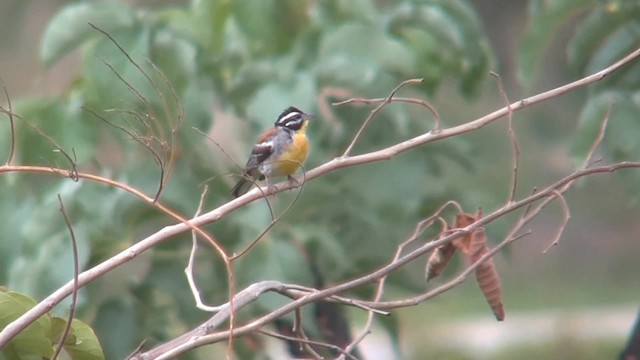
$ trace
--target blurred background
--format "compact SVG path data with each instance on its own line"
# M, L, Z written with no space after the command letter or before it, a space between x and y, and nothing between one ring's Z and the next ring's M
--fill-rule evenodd
M130 1L102 2L3 0L0 4L0 76L16 111L79 156L79 168L132 184L152 195L157 187L158 169L134 142L78 108L83 105L130 127L140 126L124 115L101 112L107 109L129 109L156 114L159 129L171 129L184 109L183 127L174 143L175 169L161 200L186 215L195 212L203 183L213 188L206 207L222 204L259 130L271 124L283 108L293 104L320 116L311 126L312 148L308 169L339 155L371 108L362 105L333 107L329 103L351 97L383 97L404 79L425 78L424 84L401 91L402 96L424 98L439 110L445 128L467 122L505 105L490 70L499 73L511 101L572 81L602 68L640 45L640 5L631 1L451 1ZM554 202L529 227L533 232L493 258L503 285L506 322L496 322L473 279L425 304L394 311L391 320L380 321L361 349L366 358L475 359L599 359L615 358L625 344L640 304L640 221L638 175L620 172L583 179L565 195L572 215L558 246L543 254L562 220L562 207ZM512 153L505 120L480 130L423 147L388 162L337 171L306 185L292 212L237 266L239 287L265 278L312 285L319 279L306 265L314 262L326 287L375 269L393 256L395 246L412 233L414 224L449 199L457 200L470 212L481 206L487 214L507 201L511 179ZM3 175L0 242L0 284L40 300L71 278L67 233L57 208L55 193L63 193L80 240L82 266L88 268L171 221L116 190L34 175ZM568 174L579 164L609 103L613 103L611 130L597 156L607 160L638 160L640 132L637 117L640 65L635 63L619 76L514 114L514 125L522 151L517 195L523 196ZM208 317L194 308L183 274L190 244L187 236L161 246L91 284L81 292L78 316L95 328L107 358L123 358L145 337L157 343L176 336ZM374 150L431 129L433 118L423 108L395 103L387 107L366 132L354 153ZM265 204L256 202L208 228L229 248L241 249L270 222ZM18 137L18 163L66 166L37 134L24 130ZM206 249L199 254L197 274L206 298L217 302L226 277L215 254ZM436 285L423 283L424 262L417 261L391 279L387 298L405 297ZM151 87L102 34L85 26L90 21L110 33L154 79ZM497 244L516 218L517 213L486 226L490 244ZM142 105L103 63L112 64L149 102ZM366 321L363 311L348 309L344 314L356 334ZM458 258L435 283L442 283L461 270L464 262ZM269 298L252 309L256 314L281 305L283 300ZM283 194L273 200L276 211L283 211L295 194ZM3 121L0 155L6 157L8 127ZM198 128L218 141L224 152L190 127ZM251 358L250 346L240 343L239 358ZM165 75L154 73L146 58L150 58ZM371 296L371 287L349 295ZM204 349L188 356L207 359ZM64 316L69 302L55 309Z

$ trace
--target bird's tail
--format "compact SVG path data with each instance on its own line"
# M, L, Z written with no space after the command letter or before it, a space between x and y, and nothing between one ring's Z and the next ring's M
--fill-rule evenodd
M250 190L254 183L252 183L254 182L247 179L246 175L239 180L233 188L231 192L233 196L237 198L238 197L243 195Z

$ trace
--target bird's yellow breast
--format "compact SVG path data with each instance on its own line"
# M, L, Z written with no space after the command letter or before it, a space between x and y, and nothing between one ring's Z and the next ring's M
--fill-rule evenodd
M291 143L278 159L275 165L277 169L277 176L286 176L291 175L297 171L307 158L308 152L308 140L304 131L300 131L293 135Z

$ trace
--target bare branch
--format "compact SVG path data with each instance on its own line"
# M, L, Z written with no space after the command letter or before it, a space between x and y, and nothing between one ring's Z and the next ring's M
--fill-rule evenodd
M5 164L7 165L11 165L13 161L15 156L16 142L16 134L14 116L12 108L11 98L10 98L7 87L5 86L3 81L0 80L3 84L3 89L5 97L7 100L8 109L6 110L0 106L0 112L4 112L8 116L10 125L11 136L10 147L9 155Z
M612 65L596 73L559 87L515 102L509 105L472 121L451 128L443 129L437 132L428 132L380 150L354 156L344 156L336 158L307 172L306 177L308 181L327 173L341 168L364 164L382 160L388 160L399 154L409 150L438 140L455 136L477 130L507 115L511 112L516 112L533 105L549 100L599 81L640 57L640 47ZM260 190L255 189L236 199L244 204L260 198ZM290 189L293 185L283 182L263 191L268 195ZM232 201L229 205L236 203Z
M328 348L345 355L346 356L353 360L357 360L357 358L345 352L344 350L337 346L324 342L315 341L304 338L293 337L280 334L264 330L258 330L257 332L264 335L288 341L297 342L301 342L307 345L313 345L320 346ZM314 351L315 355L317 359L324 359ZM306 345L305 350L312 349Z
M443 293L451 289L465 281L467 277L486 261L488 259L492 257L506 246L523 237L530 235L533 231L529 230L529 231L514 237L503 240L500 244L495 247L471 264L462 272L458 276L444 284L426 293L421 295L400 300L381 302L374 304L368 304L369 306L373 306L380 309L394 309L403 307L414 306Z
M388 97L371 111L369 115L365 120L353 138L351 142L341 157L345 157L349 155L353 147L359 138L361 134L376 114L382 110L382 108L391 102L391 100L400 89L405 86L409 84L415 84L422 83L423 79L412 79L404 81L393 90L391 92Z
M415 104L424 107L431 112L434 117L435 125L432 131L436 132L440 129L441 125L441 119L439 114L435 107L424 100L413 98L398 97L394 97L388 101L393 102L408 103ZM336 106L354 103L373 104L387 101L387 98L349 98L349 99L337 102L332 103L332 105Z
M554 196L554 192L565 186L569 186L578 178L598 173L612 172L621 169L640 168L640 162L621 162L606 166L594 167L577 171L539 192L504 206L467 227L453 231L442 239L425 244L402 256L396 261L386 265L366 275L330 288L314 292L283 306L272 312L241 326L200 337L187 343L183 343L159 353L165 358L174 357L191 348L255 331L265 324L286 314L306 304L335 295L350 289L373 282L456 237L469 232L513 211L537 201ZM356 156L345 156L334 159L306 173L306 179L310 180L327 173L344 167L353 166L390 158L398 154L434 141L476 130L508 114L598 81L640 56L640 48L623 59L597 73L560 87L522 100L473 121L435 133L429 132L380 150ZM197 227L217 221L236 209L261 197L261 189L254 189L246 194L202 215L188 221L180 218L180 223L166 227L136 243L127 249L109 259L78 275L78 288L118 266L132 259L140 253L176 235L189 230L196 230L200 235L207 236ZM0 332L0 348L29 324L49 310L72 292L74 287L72 282L61 287L18 319L7 326ZM0 172L36 172L63 175L63 170L43 167L17 166L6 166L0 166ZM238 293L230 297L229 309L235 309L242 305L242 301L251 302L257 298L255 288L251 291ZM212 328L211 324L218 324L233 316L234 311L226 312L220 311L207 322L204 327L194 330L206 335ZM294 185L285 183L269 189L264 193L270 194L294 187ZM209 237L227 265L229 265L224 250ZM99 178L89 174L78 174L79 178L93 180ZM107 179L98 179L103 183L116 183ZM121 183L113 186L125 188ZM231 270L228 277L233 280ZM148 197L137 191L144 198Z
M53 152L61 153L67 160L70 164L71 169L66 169L66 170L51 168L53 170L57 173L62 176L67 177L74 181L78 181L78 177L77 162L74 153L73 157L66 152L54 139L45 133L40 129L19 115L9 112L11 120L14 117L25 123L29 127L36 132L41 136L54 147ZM0 169L5 168L13 168L14 166L8 163L4 166L0 166ZM1 111L7 113L4 109Z
M551 243L542 253L545 253L558 244L560 238L563 233L566 226L571 218L570 210L565 198L559 190L554 192L555 197L559 200L562 206L563 212L563 220L556 232Z
M63 347L65 341L70 331L75 312L75 308L77 303L78 279L79 273L79 267L77 243L71 222L65 208L60 194L57 195L60 206L60 210L63 215L66 224L70 234L72 245L73 262L74 270L73 282L72 297L69 313L65 327L59 340L58 345L51 359L56 360Z
M316 359L323 360L322 356L315 351L309 344L307 335L305 334L304 329L302 313L300 307L294 311L295 319L293 329L293 333L298 335L298 338L292 338L297 340L291 340L300 344L300 348L305 350L305 351ZM322 344L324 347L324 343L318 341L318 345Z
M583 168L587 168L591 165L591 161L596 150L601 143L604 137L611 112L612 105L611 98L606 113L601 123L599 131L594 141L586 155L583 164Z
M196 307L204 311L210 312L214 312L218 311L219 307L212 307L207 305L202 302L198 289L193 276L193 271L196 252L197 254L198 244L197 235L195 231L192 230L192 247L189 258L188 265L185 269L185 272L188 282L196 303ZM205 187L201 195L199 205L196 212L194 216L197 216L201 213L205 198L208 192L208 186Z
M159 133L158 137L151 137L157 141L162 151L162 156L155 152L150 144L145 145L152 153L160 168L160 179L154 200L158 201L173 168L177 149L173 146L168 144L164 141L158 139L165 139L165 130L157 123L155 127L151 127L142 117L135 113L134 116L145 124L150 133ZM151 77L110 34L89 22L89 26L101 33L110 40L127 59L129 63L133 65L152 87L160 100L164 112L170 120L171 119L169 105L164 94ZM177 140L177 133L179 126L183 121L184 111L173 86L165 75L151 60L146 59L155 72L159 74L170 91L175 105L177 114L177 119L175 124L171 124L170 137L170 144L175 144ZM106 60L100 58L104 65L108 67L111 71L146 108L151 114L151 118L159 119L149 101Z
M504 89L502 79L499 74L492 72L490 74L495 77L497 82L499 91L507 105L508 111L508 131L513 151L513 163L512 167L513 171L513 175L512 180L509 198L508 203L512 202L515 197L518 181L518 172L520 156L520 149L519 144L517 137L513 128L513 111L511 108L510 101Z
M266 196L264 197L271 212L272 220L270 224L253 240L243 249L237 253L234 253L229 259L233 261L239 258L245 254L279 222L279 221L293 209L293 207L297 202L299 198L303 188L306 181L305 172L303 164L298 165L302 171L303 180L300 185L300 189L287 207L277 218L273 218L274 214L271 206Z
M447 207L453 205L459 209L461 208L458 203L454 201L448 201L443 205L433 214L427 218L419 222L415 228L413 234L399 245L391 262L392 263L398 260L404 248L409 244L418 239L421 234L429 227L433 224L434 219L438 219L442 211ZM367 321L357 337L345 349L345 353L348 354L361 342L362 342L367 335L370 334L373 323L375 312L373 311L368 311ZM372 303L379 303L382 297L387 276L385 275L379 279L375 294ZM344 359L344 355L340 357Z
M101 33L111 41L127 59L141 74L145 77L149 84L153 85L154 83L150 77L138 63L134 61L125 49L107 32L98 27L91 23L88 23L88 25L97 31ZM127 86L143 103L148 104L145 98L133 87L128 84L125 80L120 77L116 71L114 72ZM104 63L112 69L113 69L108 63Z
M244 325L234 328L233 336L241 336L256 331L266 324L302 306L372 282L405 265L435 248L451 241L455 238L471 232L505 215L536 201L549 197L554 197L554 193L565 185L574 183L576 179L593 174L610 172L626 168L640 168L640 162L620 162L612 165L579 170L551 185L545 189L520 200L507 205L487 215L465 228L453 229L450 234L438 240L427 243L370 273L344 283L325 289L316 291L304 296ZM144 354L153 358L166 359L172 358L184 352L202 345L214 343L229 338L229 331L210 332L214 328L225 320L225 313L220 311L206 323L188 333ZM477 266L515 240L530 233L528 231L524 234L507 238L496 247L480 258L460 275L453 280L423 295L413 298L398 301L376 302L359 301L362 304L381 310L414 305L445 292L463 282L468 274L475 270ZM258 297L257 289L264 291L275 291L276 287L282 290L282 284L270 282L261 282L253 290L253 295L249 295L251 286L239 293L235 300L239 303L247 303L246 297ZM239 297L243 292L243 299ZM263 288L268 285L268 289Z

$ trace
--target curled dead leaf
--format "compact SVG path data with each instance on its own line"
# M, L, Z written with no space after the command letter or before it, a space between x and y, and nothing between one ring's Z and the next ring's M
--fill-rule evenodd
M504 320L505 314L504 307L502 301L502 292L500 279L491 258L488 258L475 269L476 279L478 284L498 321ZM471 248L471 255L468 259L469 263L474 263L489 251L486 242L486 238L484 228L478 228L473 232Z
M475 269L476 280L495 316L498 321L504 320L505 316L504 307L502 301L502 292L500 279L492 259L488 258ZM465 256L469 264L473 264L489 251L484 228L480 227L452 242ZM455 227L462 228L472 224L482 217L482 213L480 209L475 215L467 214L458 214L456 218Z
M440 275L443 270L453 255L456 249L455 245L448 243L435 249L430 256L427 262L425 272L426 280L429 281L434 278Z
M471 232L460 236L454 239L449 243L441 246L435 249L430 256L426 264L425 275L427 281L439 276L457 249L464 255L468 264L473 264L489 252L484 227L479 227ZM504 320L505 316L504 306L502 302L502 292L500 279L493 262L492 258L487 258L475 269L476 281L495 316L498 321ZM482 217L482 213L480 209L475 215L464 213L457 214L454 223L454 228L464 228L472 224ZM450 232L449 225L445 224L438 238L439 240Z

